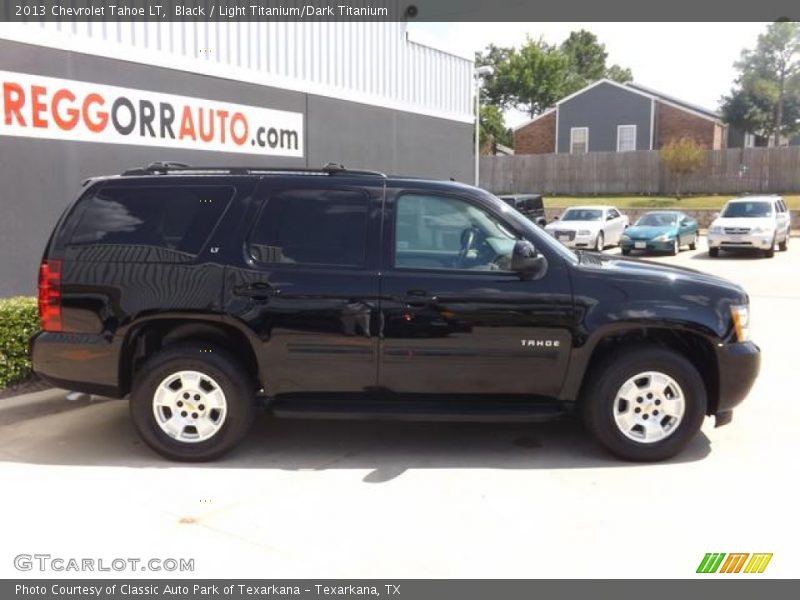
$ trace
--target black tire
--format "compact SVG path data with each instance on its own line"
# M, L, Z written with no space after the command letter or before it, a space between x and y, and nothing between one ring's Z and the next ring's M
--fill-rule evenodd
M787 229L787 231L783 241L779 243L779 249L782 253L788 250L788 246L790 237L790 230Z
M696 250L697 244L697 236L696 234L692 237L692 241L689 244L689 249L692 250Z
M245 437L253 420L254 411L255 385L251 378L232 356L218 348L207 345L185 343L167 347L148 360L136 375L130 399L130 412L136 430L147 445L161 455L172 460L186 462L198 462L214 460L229 451ZM207 440L195 442L178 441L163 431L157 422L153 410L154 395L161 382L171 374L188 370L197 371L212 378L219 386L224 394L227 408L224 420L218 431Z
M648 462L664 460L676 455L695 437L703 422L706 411L707 399L705 386L698 372L686 358L673 351L649 345L636 345L618 353L594 367L588 375L580 403L581 415L587 429L597 441L617 457L631 461ZM677 382L683 392L685 405L683 418L669 436L654 443L645 443L627 438L617 426L613 414L616 395L623 384L629 379L644 371L657 371L667 375Z
M719 256L719 248L709 248L709 249L708 253L710 258L715 258Z
M775 244L776 240L777 239L773 238L772 243L769 249L764 251L764 256L767 258L773 258L775 253Z
M627 256L631 254L631 251L632 250L623 248L621 251L622 255Z
M603 231L600 231L597 236L596 241L595 250L599 252L602 252L605 246L604 235Z
M671 256L675 256L679 254L680 250L680 243L678 238L676 237L674 241L673 240L673 245L669 253Z

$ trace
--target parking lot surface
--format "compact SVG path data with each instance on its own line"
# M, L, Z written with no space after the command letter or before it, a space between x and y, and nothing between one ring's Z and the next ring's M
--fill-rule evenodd
M699 437L676 460L654 465L626 464L613 459L592 443L575 422L509 425L278 420L259 418L246 444L220 462L192 466L166 462L149 451L134 434L125 401L87 402L63 412L27 413L0 425L0 480L2 484L2 536L0 540L0 577L20 577L12 558L21 553L47 553L65 558L195 558L195 573L141 573L145 576L237 577L691 577L706 552L770 552L775 555L762 577L797 576L796 462L800 452L797 342L800 338L800 241L771 259L734 255L709 260L703 239L699 249L656 260L715 273L743 284L751 296L753 337L763 350L762 373L746 402L735 412L733 423L716 430L708 418ZM82 577L87 573L49 573L45 576ZM49 391L50 402L64 392Z

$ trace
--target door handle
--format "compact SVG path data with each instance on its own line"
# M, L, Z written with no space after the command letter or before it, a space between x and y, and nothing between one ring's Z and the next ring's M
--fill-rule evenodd
M272 296L279 295L281 290L266 282L256 282L251 284L235 287L233 290L233 294L237 296L251 298L255 300L265 300Z

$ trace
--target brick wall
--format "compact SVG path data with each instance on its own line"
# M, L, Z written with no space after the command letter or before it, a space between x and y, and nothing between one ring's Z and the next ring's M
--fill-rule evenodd
M722 148L722 141L721 128L712 121L672 106L656 101L656 127L655 148L658 149L672 141L687 137L694 139L703 148L711 150Z
M514 148L515 154L547 154L555 152L556 118L556 110L513 132L514 134Z

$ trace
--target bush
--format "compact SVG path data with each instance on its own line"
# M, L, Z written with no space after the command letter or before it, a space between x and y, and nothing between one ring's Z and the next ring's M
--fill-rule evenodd
M14 297L16 298L0 299L0 389L21 381L29 377L32 373L31 364L28 353L30 337L39 330L37 303L36 299L31 297Z
M660 151L661 159L666 167L675 177L675 193L677 201L681 199L681 189L684 178L700 169L705 164L706 152L703 147L690 137L684 137L678 140L674 140L665 145Z

